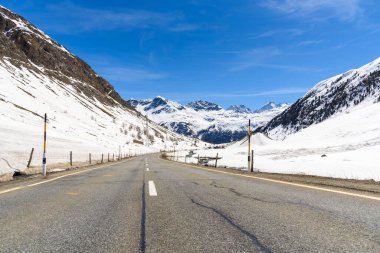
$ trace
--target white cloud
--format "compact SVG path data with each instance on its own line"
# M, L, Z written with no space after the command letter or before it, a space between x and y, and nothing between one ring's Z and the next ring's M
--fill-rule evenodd
M317 45L323 42L323 40L304 40L306 41L302 41L298 43L298 46L306 46L313 45Z
M179 24L175 25L174 26L169 28L168 30L172 32L184 32L198 30L199 28L199 26L194 24L190 24L184 23L183 24Z
M228 71L233 72L241 71L252 68L252 67L256 66L260 63L264 62L266 60L279 55L282 53L279 49L272 47L261 47L263 48L258 48L244 51L240 51L238 54L238 58L234 63L233 61L232 67L229 68Z
M160 80L165 78L168 77L168 74L151 71L143 68L125 67L102 67L99 72L102 76L111 81L116 81L128 83L129 82L134 82L149 81Z
M299 36L305 33L304 32L304 31L300 29L295 29L279 29L269 30L259 34L253 37L254 39L261 38L266 38L276 36L292 36L290 37Z
M336 18L342 21L354 21L362 15L362 11L359 0L266 0L262 2L262 6L273 10L277 12L291 16L298 17L305 17L307 16L312 18L312 20L325 20L327 19Z
M272 96L283 95L298 94L302 94L306 93L309 89L296 87L289 87L287 88L279 89L263 91L254 92L234 93L214 94L208 94L209 97L251 97Z
M141 10L130 9L128 10L111 10L86 8L75 4L70 1L68 1L61 3L48 5L46 10L43 14L39 14L37 18L52 21L44 25L49 30L57 32L69 34L90 31L107 31L119 29L122 30L141 29L146 28L158 28L168 32L184 32L192 30L196 30L198 26L194 24L186 23L186 19L182 13L178 12L160 12Z

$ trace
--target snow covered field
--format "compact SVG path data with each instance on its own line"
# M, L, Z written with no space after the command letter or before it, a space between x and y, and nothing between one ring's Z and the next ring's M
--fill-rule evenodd
M370 179L380 181L380 122L380 103L363 103L343 113L337 115L321 123L309 127L289 136L283 141L272 140L261 134L254 135L251 140L255 151L255 169L264 172L302 174L350 179L359 179L363 180ZM191 161L196 162L197 155L215 157L217 152L223 159L219 160L218 165L246 169L247 163L247 141L243 140L235 143L224 149L201 150L196 152ZM184 151L178 155L185 155Z

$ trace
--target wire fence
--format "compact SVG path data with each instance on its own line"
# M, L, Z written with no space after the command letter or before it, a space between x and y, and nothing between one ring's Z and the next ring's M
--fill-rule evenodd
M117 161L122 159L131 158L139 154L135 151L128 151L128 153L120 152L100 152L92 149L90 152L76 151L70 151L68 150L63 152L61 151L57 152L47 153L47 172L53 172L63 170L104 163ZM14 152L0 153L0 168L10 173L13 171L17 174L33 174L40 173L42 164L43 154L40 150L36 150L33 148L28 152Z

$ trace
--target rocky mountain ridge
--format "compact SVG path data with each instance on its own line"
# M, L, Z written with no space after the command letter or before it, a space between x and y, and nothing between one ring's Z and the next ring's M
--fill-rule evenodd
M36 27L24 18L16 14L0 5L0 56L9 58L17 67L21 65L38 70L43 70L46 74L55 78L63 82L72 84L81 92L102 102L114 105L114 101L127 107L129 106L114 89L112 85L104 79L95 73L93 69L85 62L71 53L65 48ZM90 86L90 88L83 88L84 83Z
M335 116L341 113L348 113L357 106L366 103L376 103L380 102L380 57L372 62L365 65L359 68L348 71L320 82L301 98L284 111L258 130L265 133L272 138L278 139L282 139L291 134Z

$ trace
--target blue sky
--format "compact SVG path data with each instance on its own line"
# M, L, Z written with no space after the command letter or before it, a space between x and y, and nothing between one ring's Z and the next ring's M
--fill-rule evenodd
M356 0L249 0L245 1L233 0L194 0L186 1L174 0L98 1L44 1L40 0L12 1L0 1L4 6L22 15L71 51L86 61L101 75L111 82L124 98L145 98L159 95L184 103L198 99L203 99L218 103L225 107L234 104L244 104L252 108L256 108L269 101L282 102L293 102L319 81L350 69L358 67L380 57L380 4L373 0L364 1Z

